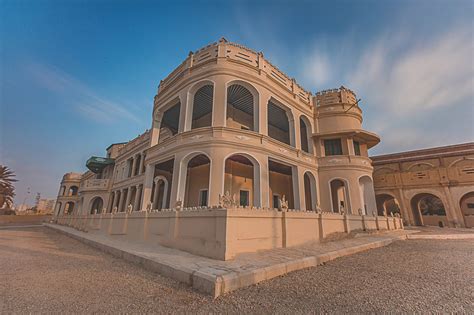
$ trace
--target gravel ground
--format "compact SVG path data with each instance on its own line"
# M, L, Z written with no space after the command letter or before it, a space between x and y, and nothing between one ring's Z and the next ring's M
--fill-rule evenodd
M404 227L408 230L416 230L420 231L420 232L416 234L423 235L436 235L455 234L474 234L474 228L444 228L428 226L418 227L420 226L414 226L412 227Z
M158 313L190 312L213 313L298 313L321 312L341 313L420 312L443 312L474 313L474 240L443 241L427 240L400 241L383 248L376 249L335 260L323 266L295 272L221 297L216 300L193 291L186 286L110 256L58 233L44 228L0 229L0 313L118 313Z

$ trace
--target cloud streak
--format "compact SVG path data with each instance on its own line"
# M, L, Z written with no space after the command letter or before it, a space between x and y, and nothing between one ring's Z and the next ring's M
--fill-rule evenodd
M429 37L416 36L408 32L400 32L396 34L382 34L362 49L353 44L342 52L337 46L338 42L350 43L350 39L339 39L330 45L318 46L302 60L301 77L315 90L336 87L342 84L351 88L362 98L366 127L380 134L383 142L374 151L381 152L396 151L468 141L474 139L474 130L472 126L474 90L474 45L472 30L468 27L457 26L444 33Z
M99 95L91 88L73 76L61 70L56 67L35 62L30 62L25 65L27 73L41 86L61 99L65 105L71 105L78 112L88 119L99 122L111 123L120 120L127 120L135 122L140 122L140 120L122 104L114 102Z

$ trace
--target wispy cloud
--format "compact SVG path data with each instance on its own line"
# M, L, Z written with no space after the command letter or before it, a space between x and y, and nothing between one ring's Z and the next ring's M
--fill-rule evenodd
M361 98L367 128L377 132L382 136L382 142L376 150L377 152L402 150L474 140L474 130L472 126L474 92L474 44L472 30L468 27L457 26L437 36L425 37L401 31L396 34L381 34L364 48L355 46L347 48L341 53L336 41L330 45L315 46L316 48L302 59L303 66L301 76L314 91L343 84L355 90ZM338 42L351 42L340 38Z
M88 119L100 122L108 123L123 119L135 122L141 122L138 118L123 105L98 95L94 90L80 80L56 67L35 62L29 62L25 64L27 73L41 86L62 99L65 105L71 105L78 112Z

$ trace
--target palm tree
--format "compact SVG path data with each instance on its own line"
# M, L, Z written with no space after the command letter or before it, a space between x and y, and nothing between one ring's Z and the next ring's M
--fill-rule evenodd
M13 183L17 181L14 177L15 177L14 172L10 170L7 166L0 165L0 209L6 204L7 207L11 207L13 203L13 198L15 195Z

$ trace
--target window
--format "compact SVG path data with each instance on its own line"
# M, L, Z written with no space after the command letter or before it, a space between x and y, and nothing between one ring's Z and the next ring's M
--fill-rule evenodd
M249 206L249 191L241 190L240 191L240 206Z
M199 206L203 207L207 206L208 192L208 190L201 190L199 194Z
M355 155L359 156L361 155L360 148L360 143L357 141L353 141L354 149L354 151Z
M472 209L474 209L474 203L467 203L467 208Z
M342 148L341 139L327 139L329 140L324 140L325 154L327 156L338 155L342 155Z
M277 194L273 195L273 208L279 208L279 195L275 195Z

